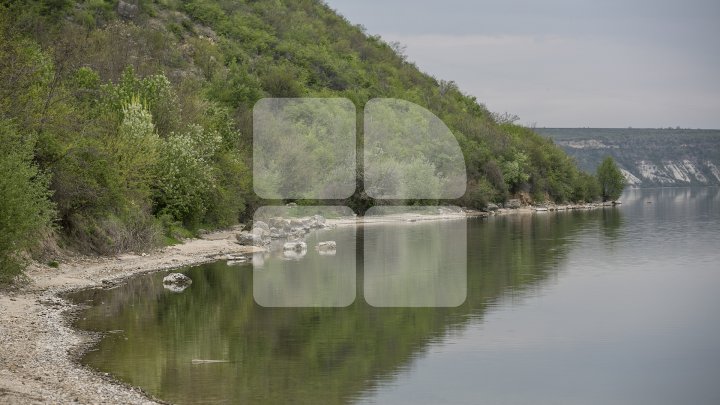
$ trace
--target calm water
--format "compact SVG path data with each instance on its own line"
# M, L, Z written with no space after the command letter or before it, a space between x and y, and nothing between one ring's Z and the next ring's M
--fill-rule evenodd
M193 279L193 285L182 293L171 293L161 286L162 274L141 277L113 290L83 292L74 298L92 304L77 325L85 329L111 332L82 361L173 403L270 403L529 404L720 404L720 190L708 188L628 191L621 209L499 217L467 222L467 297L457 308L373 308L365 302L363 274L358 274L354 304L344 308L263 308L254 303L252 266L229 266L219 263L183 270ZM397 251L421 250L424 258L444 241L431 238L425 244L396 225L378 225L393 235ZM359 270L367 256L358 242L355 257L340 254L332 260L356 261ZM226 363L192 364L191 359L223 359ZM304 260L319 260L311 249ZM368 236L368 247L379 240Z

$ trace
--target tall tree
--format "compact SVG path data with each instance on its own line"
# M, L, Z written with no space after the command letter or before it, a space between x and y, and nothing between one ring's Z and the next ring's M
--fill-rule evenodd
M616 200L621 194L626 184L625 179L612 157L607 156L603 161L597 170L597 177L600 184L603 201Z

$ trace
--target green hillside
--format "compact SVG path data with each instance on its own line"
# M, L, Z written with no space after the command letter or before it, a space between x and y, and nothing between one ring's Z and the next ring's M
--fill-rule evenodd
M34 220L54 211L55 238L72 249L103 254L145 249L189 234L200 228L209 229L235 224L262 203L252 192L251 165L252 107L262 97L342 97L352 100L360 115L367 100L378 97L400 98L421 105L439 116L451 129L462 147L468 174L467 193L460 199L447 202L477 208L523 192L537 200L590 200L598 197L597 181L576 169L574 161L547 139L495 116L473 97L464 94L453 82L440 80L423 73L394 46L350 23L319 0L212 0L104 1L38 0L32 1L3 1L0 10L0 124L3 144L16 145L11 153L30 176L12 179L14 169L2 174L2 190L34 189L33 193L18 192L14 202L3 202L3 216L14 216L18 206L29 207L33 221L18 239L36 241L40 234L48 235L46 222ZM342 203L361 213L374 202L361 191ZM0 256L17 251L18 243L0 247ZM43 187L51 189L51 204L46 202ZM358 190L362 190L361 170L358 174ZM0 232L10 226L3 218Z

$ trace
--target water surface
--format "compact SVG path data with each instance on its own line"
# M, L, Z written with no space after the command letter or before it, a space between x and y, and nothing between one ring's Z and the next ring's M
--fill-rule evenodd
M263 308L254 303L252 266L229 266L222 262L182 270L194 280L192 286L180 294L162 288L162 273L139 277L116 289L85 291L74 298L92 305L77 323L80 328L109 332L81 361L168 401L180 403L321 403L478 404L576 403L591 404L720 404L720 248L720 193L718 188L634 190L625 193L622 208L498 217L457 223L467 227L467 296L462 306L447 308L374 308L365 302L363 290L363 230L359 230L356 256L338 255L333 260L357 260L357 295L351 306L340 308ZM407 233L406 247L438 245L436 240L423 245L415 233ZM403 233L388 227L398 250L403 248ZM220 359L225 363L193 364L191 359ZM321 260L311 248L305 260Z

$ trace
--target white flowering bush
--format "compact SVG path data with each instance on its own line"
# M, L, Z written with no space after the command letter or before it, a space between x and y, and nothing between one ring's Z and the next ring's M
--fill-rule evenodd
M129 199L138 203L142 203L150 197L150 187L153 181L153 174L158 158L160 139L155 130L151 115L137 97L133 97L130 102L123 106L123 118L118 130L118 134L107 141L110 149L115 171L121 187Z
M214 131L206 131L200 126L192 125L183 134L173 134L163 142L159 160L156 168L155 197L156 208L161 215L168 215L187 224L197 224L202 220L207 209L210 195L217 186L212 164L212 160L222 141L221 137Z

